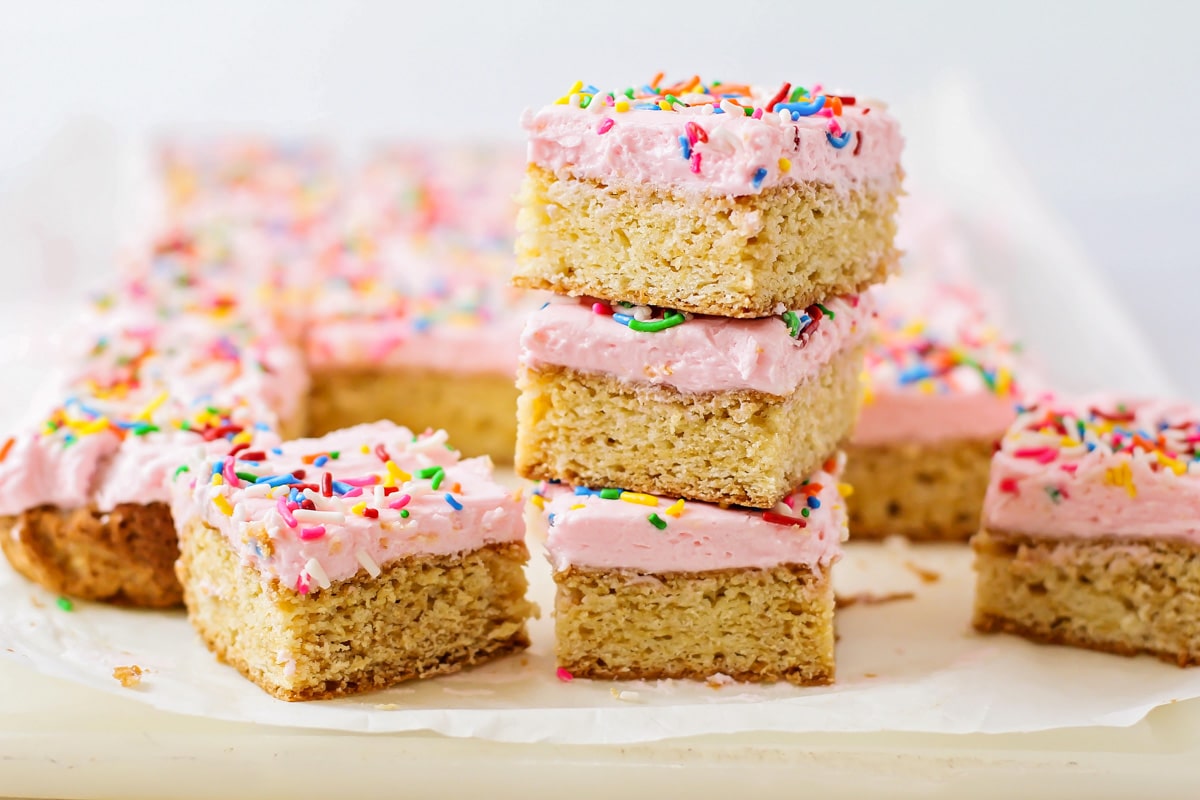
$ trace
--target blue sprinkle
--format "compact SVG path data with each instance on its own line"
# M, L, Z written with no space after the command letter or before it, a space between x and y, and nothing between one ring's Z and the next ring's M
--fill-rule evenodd
M615 321L623 325L628 326L632 320L632 315L614 313L612 317L614 321Z
M691 154L691 143L686 135L679 136L679 141L681 146L682 156L684 160L690 160Z
M775 110L785 110L791 113L794 121L800 116L810 116L818 112L824 107L825 95L817 95L811 102L805 103L798 102L794 103L776 103Z
M723 109L718 106L714 107L713 114L724 114L725 112Z
M586 94L590 94L594 95L598 93L598 88L593 85L589 85L584 87L581 91Z
M548 523L552 528L555 524L555 519L556 515L553 513L548 514Z
M900 385L907 385L933 376L933 371L926 365L920 364L903 371L898 378Z
M354 488L350 485L341 481L333 480L331 484L333 491L340 495L343 495L351 491Z
M548 307L551 303L548 301L541 306L539 310L542 310Z
M291 473L280 475L259 477L254 483L259 484L264 483L272 487L276 487L294 484L299 482Z
M756 189L760 188L767 174L766 168L760 167L755 173L752 182L753 187Z
M839 136L833 136L830 132L826 132L826 138L830 145L837 149L842 149L847 145L852 135L851 131L845 131Z
M423 332L430 327L431 323L427 318L419 318L413 321L413 330L419 333Z
M600 494L599 490L593 489L586 487L580 486L574 488L574 496L597 496Z
M815 510L820 508L821 504L819 499L815 496L810 495L807 499L807 503L808 507Z
M254 426L256 430L262 431L266 431L270 430L270 426L263 422L256 422Z
M459 511L463 510L463 505L450 493L446 493L444 497L446 501L454 510Z
M215 475L223 473L223 461L215 461L212 466L212 474Z
M662 109L656 104L652 103L641 103L633 105L633 108L640 110L653 110L657 111Z
M1095 443L1088 443L1086 447L1087 447L1087 451L1090 452L1094 451L1096 447Z
M276 455L280 456L284 454L281 448L277 447L274 447L271 452Z
M314 459L313 465L317 467L322 467L329 461L329 457L323 454Z

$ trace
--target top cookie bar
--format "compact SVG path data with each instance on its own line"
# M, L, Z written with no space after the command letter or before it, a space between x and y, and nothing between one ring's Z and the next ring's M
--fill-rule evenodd
M529 165L518 217L516 285L728 317L757 317L812 304L832 295L854 293L884 279L896 263L894 214L902 176L899 160L902 142L896 122L879 102L786 83L774 90L691 80L669 87L659 79L641 88L609 93L578 83L557 102L523 118L529 141Z

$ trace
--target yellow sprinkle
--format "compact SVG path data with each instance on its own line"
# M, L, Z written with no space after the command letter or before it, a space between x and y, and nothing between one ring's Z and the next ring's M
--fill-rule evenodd
M135 419L143 421L148 421L155 410L156 410L168 399L168 392L162 391L153 399L136 415Z
M545 506L545 502L543 496L535 494L530 496L530 502L534 505L540 510L544 510Z
M362 454L369 454L370 450L368 446L366 445L362 445L361 450Z
M585 508L585 504L581 503L577 503L569 507L569 510L575 510L583 508Z
M684 499L681 498L676 501L664 511L664 514L674 517L679 517L684 509L685 503Z
M1160 464L1172 470L1177 475L1182 475L1187 469L1186 465L1179 461L1166 456L1161 453L1155 453Z
M838 484L838 491L841 497L849 497L854 493L854 489L852 485L848 483L842 482Z
M385 464L390 477L397 481L402 482L408 481L412 478L411 474L399 468L393 460L388 460Z
M628 112L630 109L630 103L626 100L618 100L615 104L615 110L618 112Z
M667 111L671 111L672 109L671 105L667 100L663 100L658 103L661 110Z
M620 496L620 499L629 502L654 507L658 506L658 498L648 494L624 491Z
M1137 492L1132 475L1132 471L1128 463L1124 463L1119 466L1106 469L1104 481L1106 485L1121 487L1125 488L1131 498L1136 498Z
M779 169L782 173L786 173L790 171L791 167L791 163L790 159L786 158L780 158L778 162Z
M235 435L231 441L231 443L235 445L243 443L249 444L252 440L253 436L249 430L243 430L243 431Z
M81 434L95 434L107 429L109 423L106 417L101 417L93 421L79 425L77 430Z
M1004 396L1010 393L1012 386L1012 377L1010 372L1006 369L1002 368L998 370L995 381L995 390L998 395Z
M1065 448L1074 447L1078 442L1070 436L1063 436L1060 440L1060 445Z
M232 516L233 510L228 501L223 495L217 495L214 499L214 504L227 516Z
M357 515L362 515L366 508L366 504L365 501L356 504L351 508L351 512Z
M219 486L224 484L224 480L223 475L219 473L212 474L211 484L214 485Z
M555 101L555 104L568 104L570 96L579 92L583 85L582 81L576 81L566 93L566 94Z
M520 502L523 498L524 492L523 488L518 488L511 494L511 499L515 502Z

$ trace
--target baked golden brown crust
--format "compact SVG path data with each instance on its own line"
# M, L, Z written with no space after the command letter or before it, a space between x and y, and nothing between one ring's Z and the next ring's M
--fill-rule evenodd
M834 679L833 590L828 574L797 565L783 565L770 569L726 569L695 573L645 573L633 570L570 568L556 573L556 651L559 665L577 677L604 679L646 679L675 678L705 680L718 673L749 682L787 681L799 685L830 684Z
M672 308L696 313L745 318L767 316L787 308L803 308L832 296L855 293L882 281L895 270L899 255L894 243L899 174L891 189L842 193L822 184L798 184L767 189L756 195L736 197L686 197L651 187L615 188L594 180L564 179L531 164L520 197L515 286Z
M1186 542L1147 538L1064 539L982 530L971 540L978 575L973 625L981 633L1008 632L1042 643L1067 645L1128 656L1147 653L1182 667L1200 663L1200 549Z
M179 551L169 509L163 502L117 505L110 513L87 509L64 510L48 506L34 507L14 516L0 517L0 546L16 572L51 591L79 599L148 608L164 608L180 605L183 594L173 568Z
M194 519L182 530L178 568L190 620L211 651L269 694L287 701L323 699L383 689L409 679L451 673L529 646L525 622L537 609L524 598L527 590L524 567L529 555L524 543L496 544L458 555L405 557L383 565L379 576L372 578L364 572L305 595L280 587L277 580L263 581L259 572L241 563L221 534Z

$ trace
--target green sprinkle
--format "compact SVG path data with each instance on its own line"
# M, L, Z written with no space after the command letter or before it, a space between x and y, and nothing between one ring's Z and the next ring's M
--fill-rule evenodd
M186 431L191 430L191 425L189 421L183 420L179 426L181 430Z
M64 596L59 596L56 601L57 606L62 610L66 612L71 612L74 608L73 602L68 598Z
M205 407L207 412L212 415L219 415L219 410L214 406L209 406Z
M407 518L410 516L410 512L405 509L401 509L400 514L401 518Z
M658 332L681 324L687 320L679 311L669 311L662 320L644 321L630 319L628 327L633 330L640 332Z
M591 95L583 95L580 104L580 109L586 109L590 104L593 98Z
M800 321L798 316L795 311L789 310L781 316L788 328L789 334L792 338L796 338L799 334L800 330Z
M619 499L622 492L622 490L617 488L602 488L599 495L602 499L611 500Z
M835 319L835 314L822 304L817 302L816 306L822 311L824 315L829 317L831 320Z
M806 507L801 509L801 516L806 518L810 516L810 509Z
M753 108L749 107L744 107L745 116L752 116L754 112Z
M156 432L160 430L158 426L148 423L140 423L134 427L133 432L135 436L142 436L152 432Z
M630 100L634 99L634 90L631 86L624 91L624 95Z
M659 530L663 530L667 527L667 523L656 513L651 513L648 517L648 521Z
M439 489L445 477L445 472L440 467L439 470L433 478L431 486L434 491Z
M178 479L179 475L190 470L189 465L180 465L174 472L172 478L173 481Z
M442 469L440 466L430 466L422 469L417 472L417 476L422 479L428 479L434 476L438 471Z
M340 451L332 451L328 456L333 460L337 460L340 456Z
M798 102L803 97L809 94L807 90L804 87L798 86L793 89L788 101L793 103Z
M236 471L235 475L240 479L247 482L252 483L256 482L259 476L255 475L251 473L240 471Z

